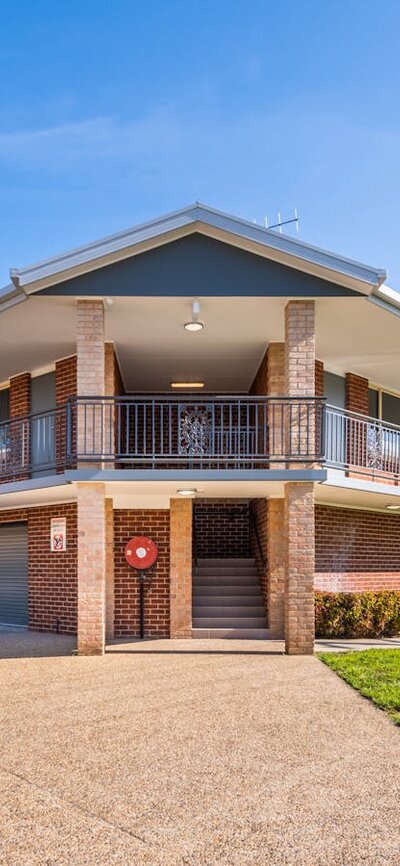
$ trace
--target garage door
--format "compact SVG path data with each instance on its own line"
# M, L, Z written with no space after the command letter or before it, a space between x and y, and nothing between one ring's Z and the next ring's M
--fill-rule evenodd
M9 523L0 526L0 624L24 626L28 624L28 536L26 523Z

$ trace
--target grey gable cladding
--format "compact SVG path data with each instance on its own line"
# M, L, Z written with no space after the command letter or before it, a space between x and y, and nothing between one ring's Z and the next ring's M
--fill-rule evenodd
M357 292L324 280L198 233L193 234L128 258L67 280L39 291L37 295L108 296L272 296L311 297L361 296Z

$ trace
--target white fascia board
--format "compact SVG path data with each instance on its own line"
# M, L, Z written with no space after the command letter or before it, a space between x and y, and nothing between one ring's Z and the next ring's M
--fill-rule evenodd
M110 256L152 240L161 239L164 235L200 222L205 228L205 234L207 226L257 244L267 252L268 249L289 257L317 266L337 275L337 282L343 276L355 280L366 294L371 290L381 285L386 277L386 271L351 260L278 233L264 227L196 203L196 204L133 228L63 254L20 269L11 269L10 274L14 285L22 287L36 283L35 290L39 290L41 280L54 277L54 283L59 282L63 273L80 267L82 273L98 267L98 260Z
M23 289L18 287L11 283L11 284L5 286L0 289L0 312L9 308L27 299L27 295Z

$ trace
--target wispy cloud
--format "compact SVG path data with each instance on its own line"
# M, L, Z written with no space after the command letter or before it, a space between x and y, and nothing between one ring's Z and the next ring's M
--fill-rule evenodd
M134 157L144 157L160 149L164 152L174 150L179 146L181 129L179 124L167 110L160 109L135 121L123 122L111 117L103 117L36 130L26 130L0 134L0 160L20 168L58 167L69 166L74 163L91 160L130 159Z

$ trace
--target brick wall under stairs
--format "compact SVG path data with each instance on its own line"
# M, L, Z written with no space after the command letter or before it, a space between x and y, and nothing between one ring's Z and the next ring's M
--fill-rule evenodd
M193 575L193 638L224 638L265 639L269 637L264 604L255 559L239 557L235 558L198 558Z

